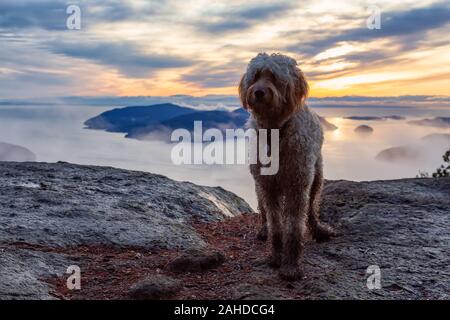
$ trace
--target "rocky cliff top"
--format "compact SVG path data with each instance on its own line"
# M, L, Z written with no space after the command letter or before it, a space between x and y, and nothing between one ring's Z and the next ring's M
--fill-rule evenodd
M293 283L282 282L275 272L261 262L266 253L266 245L256 240L257 217L243 199L221 188L204 187L185 182L177 182L159 175L103 167L83 166L64 163L0 163L0 299L50 299L54 298L73 299L175 298L248 299L270 298L293 299L355 298L362 299L408 299L449 298L450 267L450 179L411 179L366 182L328 181L324 190L322 216L340 231L341 236L326 243L310 243L304 256L305 278ZM82 275L82 290L69 291L66 286L66 268L71 265L79 265ZM381 289L368 290L366 268L375 264L381 268Z
M0 187L2 191L0 195L0 242L22 242L27 244L58 247L67 247L81 245L109 245L118 246L188 248L201 245L202 241L189 225L189 221L196 220L207 222L223 220L252 210L243 199L219 187L206 187L187 182L178 182L161 175L123 170L105 167L83 166L65 163L50 164L46 163L0 163Z

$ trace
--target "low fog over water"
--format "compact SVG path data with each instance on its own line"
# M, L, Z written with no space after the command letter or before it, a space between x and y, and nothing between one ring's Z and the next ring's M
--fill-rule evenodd
M165 175L176 180L191 181L195 183L214 186L218 185L234 192L243 197L255 208L255 200L253 183L246 166L240 165L225 166L187 165L176 166L172 164L170 156L172 145L159 142L138 141L124 138L122 134L83 129L83 121L111 108L80 106L0 106L0 141L25 147L35 153L38 161L50 162L63 161L82 164L99 165L146 171ZM312 107L316 112L338 127L335 131L326 132L324 149L325 175L327 179L369 180L414 177L421 171L432 172L442 163L443 143L429 143L425 145L421 139L425 136L436 133L450 133L450 129L417 126L408 124L408 120L439 116L450 116L450 110L443 110L424 108L354 108ZM400 162L386 162L375 159L376 155L383 149L405 145L414 145L422 149L422 157ZM361 121L343 118L356 115L361 116L377 116L399 115L407 118L403 120L383 120ZM368 125L374 129L373 134L363 135L355 133L353 129L362 124Z

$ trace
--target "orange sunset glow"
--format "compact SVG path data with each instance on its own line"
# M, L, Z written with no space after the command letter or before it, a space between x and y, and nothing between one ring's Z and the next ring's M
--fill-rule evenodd
M136 0L120 1L79 1L81 25L79 30L69 30L65 25L68 16L65 3L57 1L9 1L2 1L2 17L0 21L0 31L2 42L0 77L0 95L4 98L16 96L19 82L21 94L26 96L97 95L128 96L164 96L181 94L197 96L212 94L235 95L237 83L248 61L259 52L281 52L295 57L309 80L312 97L356 95L365 96L436 95L450 95L450 65L448 60L450 48L449 16L450 8L447 2L433 1L376 1L381 13L379 29L371 29L366 25L372 14L367 1L351 1L337 5L335 1L245 1L238 0L213 2L200 0L184 1L144 1Z

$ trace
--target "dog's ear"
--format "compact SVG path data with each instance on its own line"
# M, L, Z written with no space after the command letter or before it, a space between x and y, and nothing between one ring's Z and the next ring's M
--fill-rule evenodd
M306 98L307 98L309 90L309 86L303 73L300 69L296 68L294 70L294 74L291 81L287 85L286 94L286 98L287 102L290 107L290 109L295 110L302 107Z
M242 105L244 109L248 109L247 98L247 89L245 85L245 73L241 78L238 89L239 91L239 95Z

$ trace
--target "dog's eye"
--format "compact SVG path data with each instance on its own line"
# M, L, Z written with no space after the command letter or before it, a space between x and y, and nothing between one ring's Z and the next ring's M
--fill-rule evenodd
M270 80L273 83L277 82L276 81L276 79L273 73L269 70L264 70L264 71L260 73L260 76L265 78L266 79Z
M268 73L270 74L270 79L273 81L271 82L277 83L278 82L274 75L272 73Z

